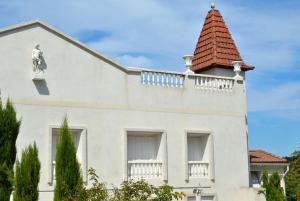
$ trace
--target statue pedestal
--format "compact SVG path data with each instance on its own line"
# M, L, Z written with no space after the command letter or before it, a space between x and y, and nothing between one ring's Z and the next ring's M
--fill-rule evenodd
M32 75L32 80L35 81L45 80L45 77L44 72L40 71L42 72L35 73L37 72L33 72Z

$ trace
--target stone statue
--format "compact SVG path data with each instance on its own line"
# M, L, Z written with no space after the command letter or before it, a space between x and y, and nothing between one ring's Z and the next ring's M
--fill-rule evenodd
M33 50L32 53L33 68L33 72L36 73L40 73L42 70L41 66L42 60L42 54L43 54L41 50L40 51L40 46L38 43Z

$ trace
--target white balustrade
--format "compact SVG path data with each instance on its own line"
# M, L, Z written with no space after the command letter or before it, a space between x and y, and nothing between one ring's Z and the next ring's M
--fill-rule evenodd
M128 178L131 179L147 179L158 178L162 178L163 172L163 166L162 162L154 161L132 161L128 161Z
M145 85L149 85L165 87L182 88L183 88L184 84L184 80L185 76L182 74L171 73L165 72L147 71L142 71L141 74L141 83Z
M233 88L234 83L234 79L228 78L204 76L200 75L195 77L195 84L197 88L212 90L225 91L231 91Z
M185 79L186 75L182 73L179 73L168 71L142 70L140 71L141 75L141 83L144 85L158 86L163 87L178 88L182 88L184 87ZM202 89L220 91L232 91L233 87L234 87L235 79L233 78L219 76L200 74L192 74L194 75L189 75L194 78L196 87Z
M189 177L208 177L208 173L209 169L208 170L209 164L210 163L199 161L189 161L188 164L188 173Z

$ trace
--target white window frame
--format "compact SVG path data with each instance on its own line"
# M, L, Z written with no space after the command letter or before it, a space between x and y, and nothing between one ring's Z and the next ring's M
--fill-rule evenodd
M189 175L188 156L188 136L194 135L197 136L201 137L202 136L208 136L207 145L209 149L209 175L208 175L210 180L214 181L215 177L214 169L214 144L213 135L212 131L208 130L185 130L184 140L183 141L185 144L185 167L186 173L185 171L186 177L186 181L188 181L191 179L202 179L200 178L190 178Z
M167 140L167 134L165 130L161 129L147 129L131 128L128 128L124 129L124 140L123 138L124 146L124 161L123 159L124 174L123 172L124 181L128 181L128 161L127 152L128 146L127 148L128 140L128 134L131 132L143 132L146 136L147 134L152 135L161 135L161 143L163 146L163 154L162 158L163 168L163 181L167 182L168 180L168 159Z
M83 182L87 183L87 130L86 126L71 125L67 125L70 130L77 130L81 131L80 135L81 135L79 144L80 143L82 148L81 152L82 156L82 163L80 167L81 167ZM53 130L56 129L61 129L61 126L57 125L49 125L49 134L48 136L49 143L48 167L48 183L49 185L53 185L54 179L53 170L52 165L53 167L52 154L52 150L53 134Z

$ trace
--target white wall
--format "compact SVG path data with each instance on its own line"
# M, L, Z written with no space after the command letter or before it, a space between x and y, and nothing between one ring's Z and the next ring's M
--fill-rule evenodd
M139 72L126 72L108 62L101 59L59 36L39 26L34 26L0 34L0 86L3 97L10 97L14 102L19 116L23 120L17 144L19 155L23 148L35 140L38 146L42 165L40 187L42 201L48 200L54 187L48 184L49 160L49 125L60 125L64 116L68 115L70 125L83 127L87 129L87 166L95 168L101 179L108 184L118 185L124 180L124 134L126 129L157 129L164 130L167 137L168 183L183 191L190 192L196 187L202 187L204 193L216 194L219 200L224 201L241 200L236 198L241 188L249 186L247 140L245 119L246 113L246 105L244 83L235 83L233 90L229 92L197 89L194 85L195 81L193 75L186 78L184 88L165 88L157 86L141 85ZM185 150L186 146L185 134L186 130L207 131L213 136L214 180L186 180ZM43 52L46 65L46 77L45 82L33 82L30 77L32 68L31 51L38 42Z

